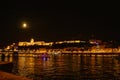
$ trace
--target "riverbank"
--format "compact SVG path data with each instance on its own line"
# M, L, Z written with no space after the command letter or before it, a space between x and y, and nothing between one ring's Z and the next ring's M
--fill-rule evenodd
M0 80L31 80L33 79L29 79L24 77L14 75L6 72L0 71Z
M11 62L0 62L0 80L31 80L33 79L29 79L24 77L14 75L10 73L7 73L12 71L13 63Z

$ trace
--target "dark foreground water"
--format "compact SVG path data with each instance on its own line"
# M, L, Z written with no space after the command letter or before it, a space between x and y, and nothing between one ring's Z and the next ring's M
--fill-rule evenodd
M14 65L12 72L17 75L18 75L30 78L34 80L120 80L120 60L118 59L117 58L118 55L59 55L57 56L50 56L50 58L40 57L39 58L33 57L20 57L13 59Z

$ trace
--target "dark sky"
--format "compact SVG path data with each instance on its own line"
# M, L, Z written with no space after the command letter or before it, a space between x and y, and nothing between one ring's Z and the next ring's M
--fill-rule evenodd
M51 2L43 3L45 4L40 3L26 2L21 2L13 3L5 2L7 3L3 3L0 7L0 46L3 45L10 44L14 42L23 41L29 41L31 37L32 38L35 38L35 40L55 41L61 40L78 39L82 39L91 38L93 35L95 38L102 39L117 39L120 32L117 31L119 30L115 27L113 27L113 16L107 15L99 15L93 14L91 13L95 13L88 9L83 10L82 8L78 7L74 7L74 5L67 4L60 2L58 2L55 4ZM24 22L24 21L28 23L28 28L26 29L22 29L21 26L22 22Z

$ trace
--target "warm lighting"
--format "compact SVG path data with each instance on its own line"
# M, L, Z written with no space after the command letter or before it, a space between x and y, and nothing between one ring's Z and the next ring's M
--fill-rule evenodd
M80 40L75 40L75 43L80 43Z
M29 41L32 43L34 43L34 39L33 38Z
M8 47L5 49L9 50L10 48L10 46L6 46Z

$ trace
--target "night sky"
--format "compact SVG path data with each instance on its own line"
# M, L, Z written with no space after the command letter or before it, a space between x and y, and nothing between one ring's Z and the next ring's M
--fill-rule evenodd
M89 14L90 12L92 10L84 10L78 7L76 8L72 6L74 5L67 5L61 2L62 3L59 2L55 4L51 2L45 3L44 4L40 3L26 2L28 3L20 2L22 3L17 2L19 3L3 3L6 5L1 5L0 8L0 46L11 44L14 42L23 41L28 41L32 38L33 38L38 41L38 40L51 41L67 40L74 39L88 39L92 38L103 39L119 39L119 37L118 37L120 33L118 29L118 28L113 26L113 16L107 15L101 15ZM21 27L23 22L25 22L28 24L28 28L26 29L24 29ZM88 14L84 14L84 13L88 13Z

